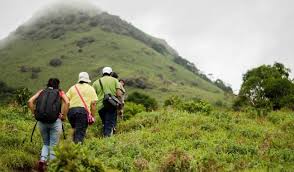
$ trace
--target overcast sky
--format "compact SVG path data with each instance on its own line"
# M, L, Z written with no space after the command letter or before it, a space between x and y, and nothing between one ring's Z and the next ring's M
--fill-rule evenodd
M112 14L118 15L150 35L165 39L171 46L177 50L180 55L194 63L201 70L208 74L212 73L215 78L220 78L226 82L231 84L234 90L239 90L242 80L242 76L247 70L262 64L272 64L276 61L282 62L294 72L294 0L143 0L89 0L103 10L107 11ZM30 18L35 12L57 0L0 0L0 39L4 38L19 25Z

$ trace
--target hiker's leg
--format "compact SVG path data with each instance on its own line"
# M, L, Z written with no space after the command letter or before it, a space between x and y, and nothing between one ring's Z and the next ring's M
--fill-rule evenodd
M72 136L72 140L74 141L75 135L75 125L76 121L75 123L76 117L75 119L76 114L75 116L75 112L74 108L70 108L72 109L69 109L68 116L67 114L69 122L72 128L72 133L71 131Z
M50 144L49 148L50 160L54 159L55 157L55 153L53 149L58 143L59 141L60 135L62 131L62 121L59 119L57 119L53 124L49 124L51 125L50 130Z
M88 126L87 113L86 111L81 109L79 113L78 112L77 117L75 125L75 133L74 142L77 143L82 143L86 135L86 131Z
M113 128L115 124L116 110L114 109L108 109L104 112L106 112L104 118L105 116L105 122L104 131L103 133L105 137L110 137L113 133Z
M103 127L105 122L104 116L104 112L105 114L104 110L105 112L104 108L103 108L99 110L98 113L100 117L102 124Z
M49 133L49 129L47 125L48 124L41 123L43 122L38 122L38 126L40 131L41 137L42 135L43 144L41 152L41 155L40 160L45 161L47 161L49 152L49 136L50 138Z

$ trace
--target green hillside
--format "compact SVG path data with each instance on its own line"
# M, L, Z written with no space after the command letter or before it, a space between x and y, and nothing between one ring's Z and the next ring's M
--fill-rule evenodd
M58 167L66 171L78 170L83 171L98 171L91 168L91 164L97 166L101 163L108 169L116 169L120 171L244 171L291 171L294 167L293 112L271 112L266 117L257 116L254 112L242 113L213 111L212 113L190 113L169 109L152 112L143 112L125 121L119 121L118 129L119 133L110 138L103 138L100 133L101 123L98 118L96 123L88 129L87 136L84 144L80 146L74 146L70 144L69 125L66 121L67 141L62 140L60 153L56 161L49 166L50 171L62 171ZM35 167L41 147L41 138L37 130L32 143L29 142L30 133L35 121L31 115L21 111L16 107L0 107L0 114L0 137L0 171L30 171Z
M188 98L199 98L207 100L213 103L222 101L228 103L232 99L230 95L225 92L210 81L203 75L198 73L198 69L193 64L178 56L177 52L173 49L164 41L150 36L146 34L120 18L101 11L94 8L87 10L84 8L74 8L70 6L60 6L62 7L49 9L46 13L38 13L29 21L21 26L6 39L6 44L0 48L1 71L0 74L0 79L12 87L27 87L34 91L43 87L49 77L58 77L61 81L64 90L77 81L78 72L84 71L89 72L93 80L97 79L100 75L101 68L105 66L111 66L123 78L127 80L127 89L131 92L135 90L142 91L162 101L167 97L174 94Z

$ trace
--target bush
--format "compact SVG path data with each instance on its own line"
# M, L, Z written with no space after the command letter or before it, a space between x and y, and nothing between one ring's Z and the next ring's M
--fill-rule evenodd
M175 109L187 111L187 112L192 113L200 112L209 113L212 111L212 106L208 103L201 100L196 99L188 101L184 101L182 100L177 96L171 96L171 97L166 100L165 99L164 105L165 107L170 106L174 108Z
M181 109L186 111L190 113L202 112L206 113L210 113L212 110L212 108L210 104L203 101L195 102L197 101L187 101L189 102L184 102L181 107Z
M54 58L50 60L49 64L54 67L60 66L62 64L62 60L58 58Z
M37 73L41 72L41 68L39 67L32 67L31 71L32 69L32 72Z
M179 150L175 150L168 154L168 155L164 161L162 163L160 169L160 171L165 172L180 172L185 171L185 172L189 171L193 171L193 167L191 165L191 158L184 152Z
M76 45L80 48L82 48L88 44L89 44L95 41L96 40L92 37L84 37L82 38L76 42Z
M146 109L147 111L156 110L158 108L158 104L155 98L153 98L145 94L137 92L133 92L135 93L130 94L127 99L127 101L132 102L143 105Z
M20 67L20 72L24 72L22 73L29 72L30 71L30 67L26 66L25 67L24 65Z
M27 88L20 88L16 90L16 98L15 98L17 103L22 107L24 112L27 112L28 110L28 108L27 103L32 94L30 90Z
M38 77L38 73L34 72L32 72L31 79L37 79Z
M142 104L138 104L131 102L127 102L124 107L124 119L128 119L133 116L134 116L139 113L145 111L146 111L146 109Z
M49 165L49 172L63 171L80 172L80 171L85 172L102 172L106 171L102 163L89 151L83 146L79 144L67 143L63 143L57 148L56 155L56 159L52 160L50 164Z

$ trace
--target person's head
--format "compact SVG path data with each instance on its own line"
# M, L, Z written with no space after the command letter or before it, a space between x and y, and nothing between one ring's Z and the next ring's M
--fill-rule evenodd
M89 77L89 74L86 72L81 72L80 71L79 76L78 82L81 83L90 83L91 81Z
M47 87L52 87L54 89L59 89L59 86L60 82L58 78L51 78L48 80Z
M104 67L102 70L102 75L105 76L105 75L110 76L112 72L112 68L110 67Z
M122 79L119 80L119 81L122 85L123 87L125 85L125 81Z
M118 74L116 72L112 72L111 75L113 77L117 79L119 78Z

